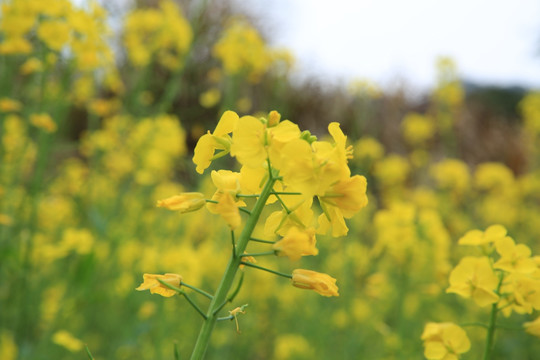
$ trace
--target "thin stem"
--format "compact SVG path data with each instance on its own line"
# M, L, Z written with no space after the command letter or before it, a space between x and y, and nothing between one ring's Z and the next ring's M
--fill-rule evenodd
M181 282L181 286L182 285L197 292L202 295L210 299L211 301L213 298L214 297L210 294L194 286L188 284L184 282Z
M275 255L276 252L274 251L266 251L268 252L252 253L246 253L239 256L243 257L258 256L260 256Z
M281 192L273 191L272 190L271 195L302 195L302 193L300 192Z
M203 318L205 320L207 320L207 317L197 304L184 292L181 293L185 298L192 306Z
M268 272L284 277L291 279L292 279L292 275L283 273L278 271L262 267L251 263L241 261L243 262L240 263L246 266L251 267Z
M87 355L90 360L94 360L94 358L91 353L87 345L85 343L85 348Z
M250 238L250 241L261 242L259 243L273 244L276 242L274 241L266 240L255 238L251 237L253 238Z
M237 194L236 197L253 198L261 197L260 196L260 194Z
M274 194L286 212L288 214L292 213L291 212L282 200L280 196L276 194Z
M219 317L215 320L219 321L232 320L234 319L234 316L232 315L228 315L230 316L223 317Z

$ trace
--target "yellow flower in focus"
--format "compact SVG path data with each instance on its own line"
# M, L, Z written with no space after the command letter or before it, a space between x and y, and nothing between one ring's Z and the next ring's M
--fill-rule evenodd
M313 290L321 295L329 297L332 296L339 296L338 289L336 285L336 281L337 280L326 274L320 273L314 271L302 269L295 269L292 274L292 285L299 288Z
M500 269L511 273L532 274L537 268L535 261L531 257L531 251L529 247L523 244L518 244L516 245L513 239L509 237L504 237L499 239L494 243L498 254L502 257L492 266L496 269Z
M34 114L30 115L30 120L31 124L49 133L54 133L57 129L57 125L49 115L45 113L40 113L42 114Z
M176 287L180 287L182 279L180 275L172 273L166 273L165 275L149 274L143 274L143 283L135 289L139 291L150 290L150 294L158 294L165 297L171 297L175 295L177 291L171 289L161 283L158 279L168 283L169 284Z
M293 261L299 260L302 256L313 255L317 255L319 250L315 247L316 243L315 230L313 229L300 230L299 228L293 226L288 231L285 237L273 244L272 248L277 251L279 256L286 256Z
M424 342L424 356L430 360L458 360L461 354L469 351L471 345L466 333L462 328L455 324L451 323L435 323L431 322L426 324L421 338Z
M540 317L538 317L538 318L531 322L528 322L524 323L524 327L526 332L537 337L540 337Z
M493 270L487 257L464 257L456 267L452 271L449 278L450 286L446 291L448 293L455 293L465 298L471 298L481 307L496 303L500 298L493 292L497 289L498 283L498 279Z
M76 338L69 332L65 330L62 330L55 332L52 339L54 343L63 347L72 352L76 352L81 350L84 346L84 343L80 340Z
M235 201L236 194L240 193L240 180L241 174L227 170L220 170L211 172L212 180L217 189L211 200L218 203L208 203L207 208L211 213L221 215L231 228L233 230L240 226L241 220L238 207L247 205L242 201Z
M204 206L206 202L204 194L196 192L186 192L161 200L157 200L157 207L163 207L170 210L175 211L180 211L180 213L185 213L194 211L198 210Z
M215 158L214 153L217 150L223 150L215 156L220 157L229 153L231 146L231 137L228 135L234 130L239 119L239 117L234 111L226 111L220 119L213 133L208 132L200 138L194 150L193 162L197 165L196 170L201 175L210 165L212 160Z
M357 175L342 180L331 187L324 195L319 197L319 200L324 212L319 218L319 233L326 233L329 227L332 226L332 236L337 237L346 235L348 231L343 218L350 218L361 209L368 204L368 199L366 194L367 186L367 182L364 176Z
M458 240L458 244L463 245L469 245L476 246L488 244L493 243L497 241L506 237L507 232L506 228L501 225L496 224L489 227L483 232L479 230L472 230L468 231L465 235Z
M3 97L5 98L0 98L0 112L15 112L20 110L22 106L22 105L19 101L9 98L7 98Z

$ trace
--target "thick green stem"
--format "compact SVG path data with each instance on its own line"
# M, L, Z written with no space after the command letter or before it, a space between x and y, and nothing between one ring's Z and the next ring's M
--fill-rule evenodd
M230 290L242 259L239 255L244 253L251 236L273 187L275 180L272 176L267 181L262 191L260 196L255 204L247 221L236 243L236 254L233 254L230 259L221 281L207 311L207 317L203 324L191 356L191 360L199 360L203 359L205 353L214 327L218 317L216 311L225 301Z

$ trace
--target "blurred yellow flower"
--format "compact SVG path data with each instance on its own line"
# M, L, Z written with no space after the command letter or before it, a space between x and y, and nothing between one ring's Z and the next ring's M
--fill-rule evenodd
M458 244L463 245L470 245L475 246L493 243L501 239L505 238L507 232L506 228L499 224L490 226L483 232L479 230L472 230L468 231L465 235L458 240Z
M84 346L83 342L75 337L69 332L65 330L60 330L53 334L52 339L54 343L63 347L72 352L76 352L81 350Z
M206 108L211 108L218 104L221 99L221 91L217 88L214 87L202 93L199 97L199 101L200 105Z
M140 286L135 289L139 291L150 290L151 294L158 294L165 297L170 297L174 296L178 292L175 290L173 290L162 284L159 280L166 282L171 285L176 287L180 287L182 279L180 275L172 273L167 273L163 275L151 274L143 274L143 282Z
M56 124L50 116L50 115L45 113L42 113L38 114L34 114L30 115L30 120L31 124L41 129L42 129L48 133L52 133L56 131L57 130L57 126Z
M524 327L526 332L530 334L535 336L540 337L540 316L533 321L524 323Z
M5 98L0 98L0 112L14 112L18 111L22 108L22 104L18 101L13 99L4 97Z
M326 274L304 269L294 269L292 275L292 282L293 286L304 289L308 289L313 290L321 295L329 297L332 296L339 296L338 289L336 285L336 281L337 280Z
M435 323L431 322L426 324L421 338L424 342L424 354L427 359L432 360L458 360L461 354L469 351L471 345L466 333L462 328L455 324L451 323Z
M417 113L412 112L407 114L404 118L401 125L402 127L404 137L407 142L408 143L413 146L422 146L434 136L435 132L435 124L432 119L427 116Z
M157 200L157 207L163 207L170 210L177 211L184 213L190 212L198 210L204 206L206 202L204 194L196 192L186 192L161 200Z
M39 59L35 57L31 57L22 64L20 68L20 73L24 75L28 75L36 72L40 72L43 71L43 64Z

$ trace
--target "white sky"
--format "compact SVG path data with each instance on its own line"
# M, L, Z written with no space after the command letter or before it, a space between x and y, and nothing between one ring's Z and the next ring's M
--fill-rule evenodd
M423 88L431 86L435 77L434 63L438 55L449 55L456 60L462 78L476 82L503 85L521 85L540 88L540 0L535 0L352 0L237 0L237 4L249 7L258 18L267 22L272 38L272 45L287 47L295 54L302 72L344 82L356 77L371 79L384 86L391 86L397 77L405 79L412 85Z

